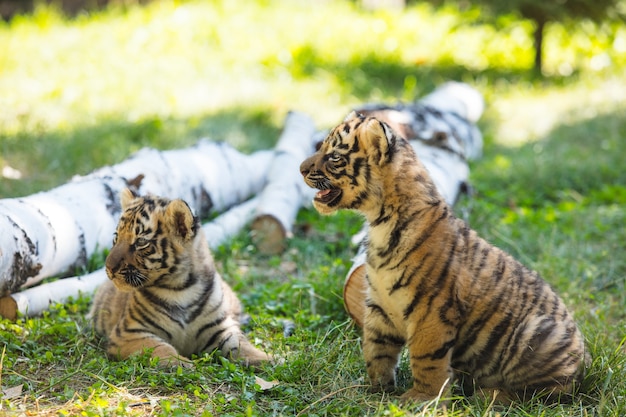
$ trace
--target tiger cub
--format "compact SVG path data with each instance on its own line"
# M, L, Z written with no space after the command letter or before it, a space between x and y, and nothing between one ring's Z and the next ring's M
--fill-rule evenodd
M402 396L406 400L422 401L450 395L452 382L457 377L465 394L495 395L503 402L526 398L540 391L552 399L571 394L574 385L581 381L586 359L583 337L561 299L540 276L481 238L461 220L456 218L438 191L409 143L381 121L352 113L330 132L314 155L302 162L300 169L307 185L320 190L313 200L314 207L324 215L340 209L351 209L362 213L369 224L366 270L368 288L363 329L363 352L367 371L374 391L395 389L396 368L401 350L407 344L413 386Z
M240 328L241 305L236 295L216 270L204 233L189 207L183 200L171 200L152 196L138 197L125 188L120 197L122 212L114 237L113 246L106 259L105 267L109 280L100 287L94 297L91 314L96 332L108 339L107 353L114 358L123 359L152 348L152 356L160 358L159 366L190 366L189 356L218 349L224 356L240 360L248 365L257 366L273 358L252 345Z

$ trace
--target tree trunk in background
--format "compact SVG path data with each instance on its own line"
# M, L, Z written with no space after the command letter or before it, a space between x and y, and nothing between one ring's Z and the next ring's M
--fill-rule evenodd
M94 253L110 246L120 212L118 194L123 187L132 187L141 194L150 193L167 197L185 199L198 216L205 217L210 211L221 212L259 192L265 185L266 173L274 153L266 150L246 156L226 144L202 140L195 146L183 150L163 151L145 149L118 165L103 168L52 190L25 197L0 200L0 296L19 290L22 286L30 286L47 277L58 275L72 275L85 267Z
M468 160L480 157L482 150L482 135L474 124L480 117L484 109L483 97L475 90L465 84L457 83L446 83L416 103L407 105L388 106L373 104L355 110L365 115L374 116L385 121L397 132L409 140L421 161L429 172L436 186L448 204L453 205L461 192L467 188L469 173ZM364 239L367 233L367 224L353 239L353 243L360 245L344 283L344 301L346 309L358 325L362 325L367 287L365 276L366 246Z
M542 75L543 63L543 44L544 30L546 22L542 20L534 19L535 27L533 35L534 47L535 51L534 64L534 70L537 75Z

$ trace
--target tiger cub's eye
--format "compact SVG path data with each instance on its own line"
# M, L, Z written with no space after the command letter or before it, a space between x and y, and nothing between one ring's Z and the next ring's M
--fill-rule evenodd
M138 237L135 241L135 247L139 248L140 249L145 247L149 245L150 244L150 240L146 238L142 237Z
M339 162L342 160L342 156L338 153L337 152L333 152L329 157L329 161L335 163Z

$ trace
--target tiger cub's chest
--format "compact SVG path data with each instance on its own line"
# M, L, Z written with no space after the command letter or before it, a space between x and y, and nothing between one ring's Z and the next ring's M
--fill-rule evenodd
M200 280L185 288L153 288L138 295L135 301L135 307L151 305L152 309L151 317L155 332L165 332L164 338L169 340L174 344L180 343L181 347L203 341L198 340L198 330L208 322L214 319L222 313L221 304L222 291L220 285L214 285L208 281Z
M392 284L395 280L392 272L384 270L377 270L368 265L367 271L369 287L368 296L375 304L381 307L389 318L394 324L397 329L406 330L406 323L404 315L404 307L409 300L409 296L406 290L401 289L394 291L391 290Z

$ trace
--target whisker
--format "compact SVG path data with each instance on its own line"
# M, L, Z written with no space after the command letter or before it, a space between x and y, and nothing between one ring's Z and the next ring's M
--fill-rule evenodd
M147 281L147 277L134 268L129 268L124 271L124 275L126 282L130 285L134 287L140 287Z

